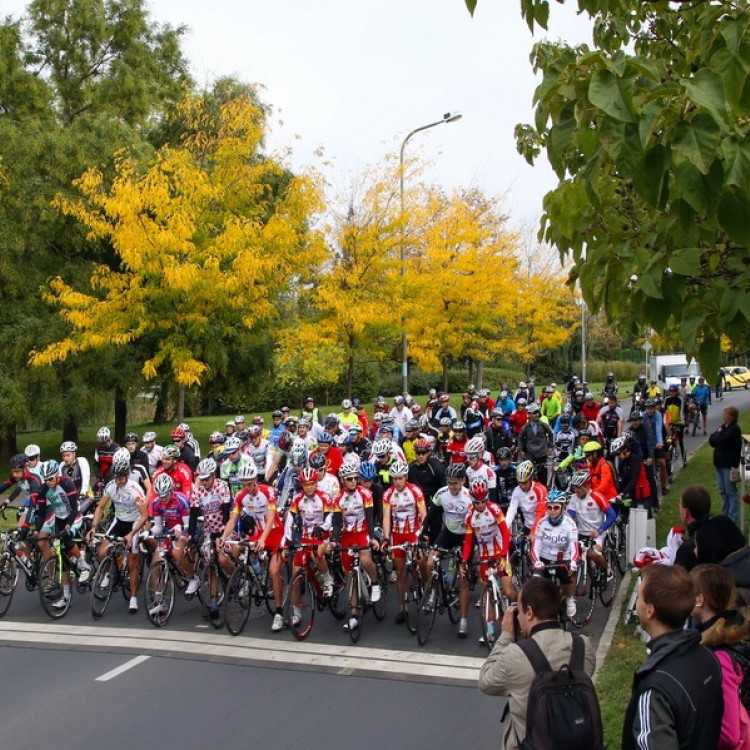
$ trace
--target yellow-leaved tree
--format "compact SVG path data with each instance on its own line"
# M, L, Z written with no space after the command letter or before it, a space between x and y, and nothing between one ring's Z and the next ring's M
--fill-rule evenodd
M44 294L70 325L67 337L29 355L32 365L47 365L85 350L138 344L142 349L142 373L148 380L165 371L184 388L200 384L209 369L224 356L225 343L245 327L251 329L277 315L277 299L295 284L308 282L326 254L322 233L310 229L311 218L322 209L322 198L315 178L289 175L279 162L261 153L265 113L248 97L236 96L218 105L206 97L188 95L176 115L184 131L177 145L161 147L150 164L143 168L125 153L118 155L115 179L107 186L100 171L91 168L75 182L82 196L77 202L58 197L59 210L78 219L88 228L89 238L116 255L117 263L99 264L88 278L73 286L56 277Z

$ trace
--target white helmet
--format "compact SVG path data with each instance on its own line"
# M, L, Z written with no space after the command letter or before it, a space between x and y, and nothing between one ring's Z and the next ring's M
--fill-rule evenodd
M24 454L30 459L40 456L41 452L40 447L36 444L28 444L24 450Z
M130 458L131 456L130 451L126 448L122 447L117 449L113 455L113 462L119 460L126 461L130 462Z
M254 463L250 463L243 466L238 470L237 475L237 479L240 481L248 481L252 480L257 479L258 475L257 469Z
M392 440L385 438L383 439L377 440L373 443L372 448L372 454L378 457L383 457L389 454L391 450L392 446Z
M290 460L290 464L294 467L298 468L302 466L306 463L308 452L307 443L303 440L299 439L295 439L292 445L289 456Z
M524 482L529 480L533 477L534 466L532 462L528 460L525 460L518 464L516 468L516 478L518 482Z
M104 426L97 431L96 438L98 442L103 443L107 441L111 438L111 433L108 427Z
M393 477L407 476L409 468L405 461L395 460L388 468L389 474Z
M156 433L152 431L148 431L150 432L145 432L143 436L143 441L144 443L148 442L152 442L156 441L157 437Z
M196 473L199 478L206 479L211 476L214 476L217 468L216 462L212 457L208 457L201 460L198 464Z
M224 444L223 451L224 455L229 455L240 449L242 444L239 438L234 436L229 436L226 440Z
M467 442L464 448L464 452L467 456L474 455L478 455L480 456L484 453L485 447L484 439L480 436L475 436Z
M160 497L167 497L173 490L174 486L174 482L172 478L169 474L163 473L156 477L154 484L154 492Z
M77 452L78 448L76 443L73 441L66 441L61 444L60 449L60 453L71 452Z

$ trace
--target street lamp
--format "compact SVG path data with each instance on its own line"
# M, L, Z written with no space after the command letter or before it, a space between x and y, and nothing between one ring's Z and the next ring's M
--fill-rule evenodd
M442 124L455 122L461 119L461 113L455 112L454 113L448 112L439 120L417 128L409 132L404 139L400 148L399 166L400 186L400 206L402 218L404 214L404 152L406 144L412 136L419 132ZM407 335L405 329L405 323L402 317L402 393L408 393L408 348ZM405 250L403 234L402 235L400 247L401 277L405 276Z

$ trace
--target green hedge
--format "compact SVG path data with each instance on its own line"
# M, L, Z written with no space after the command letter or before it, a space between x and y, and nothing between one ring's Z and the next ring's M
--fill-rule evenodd
M587 381L590 383L603 383L606 379L608 372L613 372L618 383L622 386L632 386L639 374L645 373L645 355L642 363L623 361L609 361L587 360ZM582 370L580 361L573 363L574 372L580 376Z

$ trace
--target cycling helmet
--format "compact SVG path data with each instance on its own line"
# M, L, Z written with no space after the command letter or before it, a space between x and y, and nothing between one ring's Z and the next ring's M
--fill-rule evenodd
M569 426L571 423L571 416L568 414L562 414L559 418L559 423L563 426Z
M352 462L344 462L339 471L339 475L342 479L349 477L358 477L360 470L360 466Z
M568 416L572 415L573 411L573 407L570 403L566 403L563 408L563 414Z
M162 458L177 460L179 459L181 454L180 450L177 446L173 445L167 445L164 449L162 454Z
M446 470L446 479L459 479L463 480L466 475L465 466L461 463L451 463Z
M145 432L143 436L143 441L144 443L151 442L155 442L157 438L156 432L150 431L149 432Z
M417 404L413 404L411 407L412 414L416 416L420 414L422 410L422 409L421 405Z
M344 399L341 403L342 410L343 409L351 409L352 407L352 401L348 399Z
M138 443L139 441L139 437L137 433L133 432L127 432L124 437L124 441L125 443L132 442Z
M626 448L627 439L627 435L621 435L613 440L610 447L612 453L618 453Z
M301 421L294 415L289 415L284 421L284 425L287 427L296 426Z
M196 473L200 479L205 479L215 475L217 465L215 459L208 457L203 459L198 463Z
M343 448L352 443L352 439L351 434L347 431L348 432L343 432L337 435L334 440L335 444L341 448Z
M640 411L636 410L632 410L629 416L629 421L631 422L633 421L642 419L642 415Z
M234 420L236 425L237 424L243 424L245 423L245 419L244 415L241 415L241 414L236 416Z
M585 402L589 402L594 401L594 397L592 392L586 392L584 396L584 400Z
M523 482L531 480L534 472L534 467L531 461L526 460L517 465L516 472L516 478L518 482Z
M468 441L464 447L464 453L468 456L481 456L484 452L485 448L484 439L480 436L475 436Z
M306 427L310 428L312 425L312 421L310 418L306 417L300 417L298 421L298 427Z
M405 461L395 460L388 469L391 477L405 477L408 473L408 466Z
M187 437L186 431L181 427L179 426L174 428L171 432L171 439L174 441L184 439Z
M558 503L567 503L567 497L564 492L556 488L553 488L549 490L546 501L547 504Z
M129 460L123 460L121 457L116 460L113 459L112 468L112 472L114 476L129 476L131 469Z
M582 487L590 482L590 473L586 470L582 470L580 471L576 471L571 478L570 482L572 487Z
M350 424L348 427L348 431L351 435L363 433L363 428L360 422L355 423L357 424Z
M584 454L592 453L603 450L602 445L598 442L594 440L588 442L583 446L583 450Z
M271 415L273 419L274 418L282 418L283 414L280 410L274 410Z
M59 463L55 460L48 460L41 463L39 468L42 479L46 481L47 480L54 478L58 475L59 467Z
M524 389L528 386L527 385L525 381L520 381L519 383L519 387L520 389Z
M16 454L10 458L9 463L11 469L25 469L28 463L28 456L22 453L20 454Z
M264 423L264 418L260 415L255 415L252 419L251 423L254 425L263 427Z
M215 431L209 435L208 440L209 444L224 444L226 439L223 433ZM145 435L144 438L145 441Z
M128 461L129 464L131 457L130 451L127 448L123 447L117 449L113 455L113 462L116 460Z
M377 472L376 468L374 464L368 461L363 461L359 466L359 475L362 479L369 480L373 480L375 477Z
M226 437L224 444L223 455L228 456L235 452L241 448L241 442L239 438L234 436Z
M503 414L502 410L498 409L492 409L490 413L490 418L502 418Z
M285 453L290 450L293 443L292 437L290 433L286 430L280 434L277 441L277 446L280 451Z
M531 403L527 408L527 411L529 415L537 414L540 413L540 409L539 405L535 403Z
M394 420L394 419L390 414L386 413L382 414L381 423L384 425L390 424L393 424Z
M516 400L517 407L518 406L524 406L527 404L527 400L525 398L521 397Z
M420 425L419 420L415 419L409 419L404 426L407 431L415 431L419 430Z
M36 444L30 444L25 447L24 452L26 456L30 459L40 456L41 452L40 447Z
M234 428L236 427L236 423L234 419L230 419L225 422L225 427L227 428L231 427Z
M326 431L323 431L318 438L318 444L332 444L334 441L333 435Z
M413 448L417 451L429 451L432 449L432 445L430 443L426 438L421 437L414 441Z
M249 463L240 467L237 473L237 479L240 481L249 481L254 480L258 478L258 471L256 465L253 463Z
M248 433L248 438L254 438L262 436L262 429L259 425L254 425L249 428Z
M446 427L450 428L452 424L452 422L451 418L446 416L447 417L442 417L439 421L439 426L442 427Z
M187 433L191 432L190 431L190 427L188 423L183 422L178 425L179 429L180 428L186 432Z
M645 408L655 407L656 403L654 399L652 398L648 398L645 402L644 404Z
M512 456L512 452L510 448L506 447L501 447L496 451L496 456L498 460L505 460L503 459L511 460Z
M486 480L483 478L479 477L472 480L469 487L473 500L479 501L486 500L488 496L488 486Z
M360 399L356 397L352 399L352 404L354 408L359 409L361 405L361 403Z
M671 392L677 392L679 389L677 384L670 384L668 390Z
M325 467L327 462L325 457L322 453L315 452L309 456L308 465L314 469L319 471Z
M465 431L466 429L466 425L463 421L459 420L456 420L453 424L453 430L456 431Z
M613 372L608 372L606 378L607 380L611 380L615 377L614 376Z
M166 497L170 495L174 488L174 482L172 478L169 474L163 473L156 477L153 485L155 493L160 497Z
M387 439L379 439L374 442L372 448L372 454L378 457L383 457L389 454L391 450L392 445L391 440Z
M98 430L96 435L96 439L98 443L104 443L111 439L111 433L108 427L104 426Z
M450 399L449 395L445 394L441 394L443 395L439 396L438 401L441 403L448 403Z
M304 466L307 462L308 450L307 445L303 440L297 439L293 441L289 459L291 465L296 468Z
M509 394L507 390L501 390L500 394L499 395L500 399L507 399Z
M300 482L303 484L310 484L317 483L318 479L318 472L313 468L309 466L305 466L300 473Z
M330 414L325 418L324 425L324 429L327 431L335 431L339 423L338 417L334 414Z
M60 453L71 452L77 452L78 448L76 443L72 441L64 441L60 446Z

